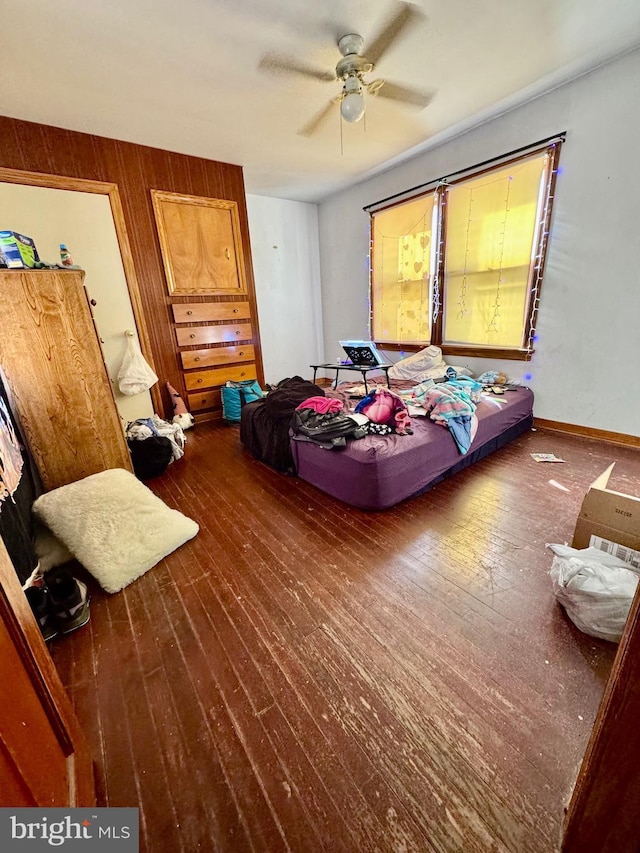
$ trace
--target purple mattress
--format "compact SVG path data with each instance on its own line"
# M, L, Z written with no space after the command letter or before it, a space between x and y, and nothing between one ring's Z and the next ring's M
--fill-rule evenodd
M533 393L528 388L518 388L492 400L482 399L477 407L478 427L475 438L468 453L462 456L448 429L423 417L412 417L413 435L368 436L348 442L346 447L327 450L309 441L291 438L291 448L298 476L323 491L351 505L364 509L382 509L390 507L406 498L423 492L444 478L472 464L530 429L533 421Z

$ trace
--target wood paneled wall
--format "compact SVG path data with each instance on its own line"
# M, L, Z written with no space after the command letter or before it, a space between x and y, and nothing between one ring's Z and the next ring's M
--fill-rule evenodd
M0 167L116 183L120 193L157 375L159 376L166 416L171 415L171 406L164 384L168 380L185 395L163 265L150 193L151 189L237 201L247 284L253 317L258 318L251 255L242 167L125 142L0 116ZM259 380L264 381L259 338L256 334L256 363ZM203 299L191 295L190 301L197 302Z

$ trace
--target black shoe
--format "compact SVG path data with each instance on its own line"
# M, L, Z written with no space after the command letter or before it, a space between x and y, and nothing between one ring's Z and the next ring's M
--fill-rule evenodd
M44 578L47 591L47 608L59 632L67 634L87 624L90 618L89 606L90 598L86 585L74 577L63 565L45 572Z
M58 633L57 626L49 610L46 588L37 586L29 586L24 591L41 631L44 640L48 641L54 638Z

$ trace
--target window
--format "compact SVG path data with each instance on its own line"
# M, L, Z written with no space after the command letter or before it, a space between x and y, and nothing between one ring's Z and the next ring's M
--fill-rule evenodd
M457 179L441 179L426 192L371 212L371 338L388 349L417 349L429 343L440 345L445 353L527 359L531 354L545 257L560 140L483 171L469 172Z
M391 208L372 217L372 272L373 339L382 343L418 343L429 340L431 333L430 320L432 313L432 270L433 266L432 221L436 206L436 197L432 194Z

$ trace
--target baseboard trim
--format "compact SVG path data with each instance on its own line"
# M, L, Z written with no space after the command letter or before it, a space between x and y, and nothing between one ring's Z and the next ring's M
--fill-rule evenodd
M218 411L202 413L203 414L194 414L194 419L196 424L201 423L212 421L217 421L222 419L222 413L220 409Z
M576 435L601 441L611 443L632 447L636 447L640 448L640 436L636 436L610 431L576 425L538 418L534 418L534 427Z

